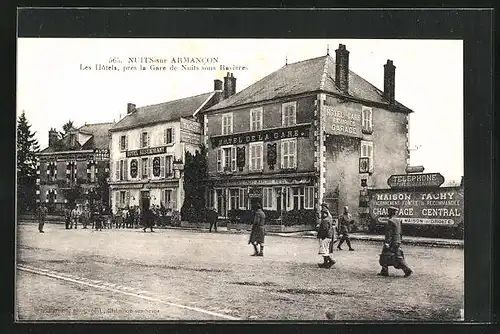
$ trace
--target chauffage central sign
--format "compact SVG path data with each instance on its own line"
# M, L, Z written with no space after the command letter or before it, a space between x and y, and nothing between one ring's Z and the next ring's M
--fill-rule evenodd
M463 218L463 189L456 187L444 188L416 191L399 191L392 189L375 189L369 191L369 205L371 216L381 221L385 220L388 214L388 207L393 206L398 208L397 216L402 219L402 223L413 224L452 225L458 224Z

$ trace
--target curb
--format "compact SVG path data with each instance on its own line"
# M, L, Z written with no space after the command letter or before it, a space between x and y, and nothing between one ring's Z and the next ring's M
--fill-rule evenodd
M454 248L464 249L464 240L442 239L414 239L411 237L403 238L403 244L410 245L431 247ZM265 234L268 235L291 238L302 238L317 239L313 231L308 232L292 232L288 233L268 232ZM384 242L384 236L378 235L362 235L350 234L350 239L352 240L374 242ZM203 233L208 230L196 227L183 227L165 226L163 227L154 227L157 229L163 229L182 230ZM224 234L248 234L250 231L232 230L220 230L215 233ZM49 224L65 224L61 221L48 221ZM26 223L30 221L19 221L19 223Z

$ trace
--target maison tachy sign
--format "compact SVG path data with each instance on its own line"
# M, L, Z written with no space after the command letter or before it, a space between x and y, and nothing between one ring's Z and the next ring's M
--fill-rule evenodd
M212 148L227 145L238 145L247 144L252 142L269 141L273 141L282 139L302 137L309 137L309 135L311 124L308 123L290 127L249 132L228 135L214 136L210 138Z

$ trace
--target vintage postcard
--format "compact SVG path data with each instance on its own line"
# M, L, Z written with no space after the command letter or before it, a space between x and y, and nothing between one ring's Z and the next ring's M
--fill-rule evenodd
M464 299L463 80L463 43L459 40L269 39L111 39L19 38L17 68L17 209L15 304L16 321L189 320L216 320L452 321L463 320Z

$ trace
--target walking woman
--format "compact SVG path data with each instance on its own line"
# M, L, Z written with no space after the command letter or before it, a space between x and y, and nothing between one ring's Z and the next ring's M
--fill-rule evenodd
M318 254L322 256L324 261L323 263L318 264L318 267L323 268L329 268L333 266L336 262L331 258L332 252L330 247L333 240L333 219L326 203L321 204L320 222L318 228L318 232L317 236L319 243L319 249Z

